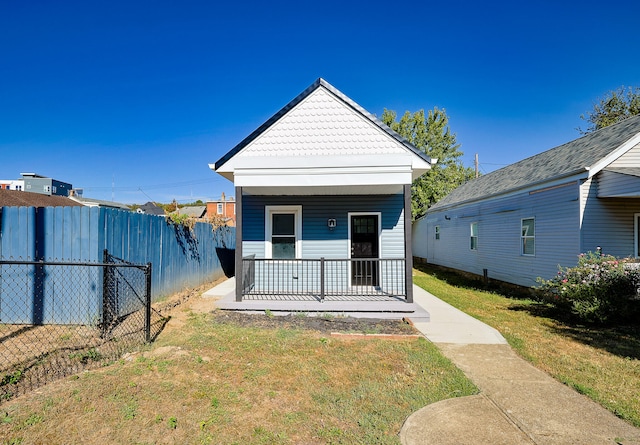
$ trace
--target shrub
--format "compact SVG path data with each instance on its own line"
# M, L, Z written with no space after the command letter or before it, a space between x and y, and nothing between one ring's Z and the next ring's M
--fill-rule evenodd
M618 259L612 256L595 254L590 252L579 256L577 267L567 268L559 267L558 275L549 280L538 278L539 286L536 287L536 294L540 300L554 306L564 313L577 317L580 321L594 323L608 323L634 320L639 312L638 288L640 284L640 271L632 259Z

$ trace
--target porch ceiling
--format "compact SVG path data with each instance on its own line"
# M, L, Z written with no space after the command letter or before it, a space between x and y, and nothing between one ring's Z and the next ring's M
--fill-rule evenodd
M606 168L597 176L598 186L597 198L640 198L640 168L622 167L624 168Z

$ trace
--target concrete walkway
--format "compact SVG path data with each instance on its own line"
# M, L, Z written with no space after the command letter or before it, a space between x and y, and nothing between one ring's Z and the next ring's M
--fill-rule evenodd
M414 300L430 312L430 321L423 323L416 319L415 326L480 388L480 395L446 400L422 408L407 419L400 433L401 442L405 445L437 444L442 445L501 445L533 444L542 445L640 444L640 430L623 421L589 399L557 381L517 356L496 330L474 319L418 288L414 290Z
M555 380L516 355L498 331L458 310L420 288L414 285L414 306L407 312L390 312L383 315L389 318L409 317L416 327L480 388L480 395L445 400L429 405L412 414L406 421L399 434L402 445L520 445L598 445L603 444L640 445L640 430L621 420L591 400ZM203 297L217 297L222 305L233 300L234 280L229 280L205 293ZM359 316L372 316L369 312ZM329 306L325 306L325 312L329 312Z

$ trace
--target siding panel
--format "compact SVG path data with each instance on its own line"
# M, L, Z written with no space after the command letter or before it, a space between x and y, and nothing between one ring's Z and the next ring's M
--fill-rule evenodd
M302 205L302 257L336 259L349 257L348 228L348 212L382 212L380 257L385 258L404 258L404 230L403 195L398 195L352 196L250 196L243 197L243 249L244 255L256 254L256 258L264 258L265 225L265 205ZM336 219L337 224L335 229L329 230L326 223L329 218Z
M616 198L596 198L596 186L594 181L587 181L582 187L582 198L585 204L581 225L582 229L581 252L595 251L597 246L601 246L604 253L619 257L634 256L634 213L640 213L640 200L636 199Z
M414 252L421 252L429 262L482 275L485 268L490 278L527 286L535 285L537 276L548 278L556 273L558 265L574 265L579 253L579 200L577 183L572 183L561 187L516 195L484 202L471 204L454 209L430 213L413 230L422 232L414 238ZM521 255L521 219L535 217L535 256ZM478 250L470 250L470 225L473 221L478 223ZM435 225L440 225L440 240L435 240Z
M615 161L611 163L608 167L613 168L628 167L632 167L637 168L640 164L640 144L639 143Z

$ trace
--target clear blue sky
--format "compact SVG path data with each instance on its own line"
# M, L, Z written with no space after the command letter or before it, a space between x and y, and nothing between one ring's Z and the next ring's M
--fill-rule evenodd
M26 1L0 2L0 179L18 179L21 172L34 172L84 187L86 196L132 203L205 200L233 194L233 185L207 168L320 76L372 113L380 116L385 107L400 113L436 107L445 108L469 167L476 152L484 173L579 137L576 127L587 127L579 117L607 92L620 86L640 86L640 35L638 28L640 4L637 0L609 1L512 1L497 2L455 1L237 1Z

